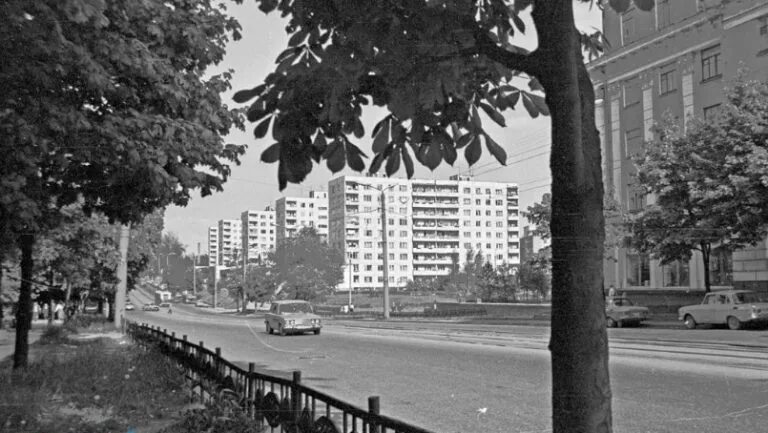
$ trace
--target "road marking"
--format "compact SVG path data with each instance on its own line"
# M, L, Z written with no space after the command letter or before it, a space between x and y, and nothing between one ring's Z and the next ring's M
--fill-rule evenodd
M289 353L300 354L309 352L308 348L303 350L298 351L294 350L287 350L278 348L271 345L264 341L256 332L251 326L250 323L246 323L246 325L255 338L263 345L275 351L285 353Z

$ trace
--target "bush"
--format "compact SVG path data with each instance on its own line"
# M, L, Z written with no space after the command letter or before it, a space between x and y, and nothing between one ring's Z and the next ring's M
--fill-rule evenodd
M68 336L70 333L67 329L62 326L50 326L49 324L43 332L39 340L39 343L44 345L51 344L63 344L68 342Z

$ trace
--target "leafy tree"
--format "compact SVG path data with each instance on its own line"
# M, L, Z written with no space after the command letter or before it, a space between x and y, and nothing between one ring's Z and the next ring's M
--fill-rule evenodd
M684 135L680 133L680 128L670 119L658 127L653 141L646 144L645 153L636 159L639 185L655 197L655 202L638 213L630 223L632 236L628 244L638 250L649 253L660 260L662 265L678 260L690 260L693 251L700 251L704 272L705 292L711 289L710 260L714 248L730 252L748 245L754 245L766 238L768 228L768 183L765 176L768 157L768 83L739 80L727 94L727 101L716 118L692 123Z
M220 189L229 172L228 161L237 161L243 146L224 145L222 137L233 127L241 126L239 112L223 106L219 93L229 88L229 74L205 78L205 68L222 60L228 37L238 38L238 23L205 0L130 0L115 2L100 0L11 0L0 3L0 45L5 59L0 65L0 151L5 157L0 169L0 225L14 234L21 254L21 271L14 368L26 366L31 308L31 281L34 266L33 247L39 234L58 224L62 207L81 202L84 213L103 213L111 222L136 223L145 215L168 204L186 205L192 191L198 189L205 195Z
M551 247L547 247L541 249L528 260L521 264L519 275L519 282L521 289L527 292L535 292L540 299L546 296L552 289L551 280L552 276L551 269L551 262L552 256Z
M550 228L552 207L551 194L546 192L542 197L541 202L536 202L527 208L527 211L523 213L529 223L534 225L533 235L537 236L544 240L547 240L551 238L551 233Z
M229 289L230 296L234 296L239 304L244 306L246 301L262 302L270 297L276 291L278 282L276 281L277 271L276 267L271 263L263 264L249 265L246 274L244 282L242 273L233 269L226 273L219 286Z
M312 227L304 227L295 236L287 238L279 244L272 254L271 261L277 265L277 280L284 285L280 295L288 298L310 300L320 298L334 290L337 285L343 281L343 270L344 258L340 251L331 248Z
M604 310L602 291L603 224L602 205L603 194L599 137L594 122L594 91L583 60L582 47L597 53L600 34L581 35L574 25L573 0L465 0L419 1L406 0L354 2L303 0L286 1L260 0L260 8L267 13L277 10L288 18L289 46L277 59L278 66L259 86L236 93L236 102L254 100L246 113L250 122L258 122L253 134L260 139L271 129L275 142L262 153L263 162L279 162L278 181L281 187L303 181L314 165L324 159L333 173L348 165L356 171L364 170L363 152L351 141L366 134L360 118L364 106L372 103L390 112L372 129L374 156L368 171L377 172L386 161L385 170L389 176L403 165L409 177L413 174L413 158L433 170L444 160L453 165L461 148L470 166L479 159L483 144L503 165L507 159L505 150L484 131L481 114L504 126L503 110L522 105L531 116L552 114L552 223L554 287L551 344L552 359L554 432L610 431L612 425ZM516 32L526 31L519 13L530 10L539 46L533 53L511 44ZM655 2L647 0L633 0L640 10L649 10ZM630 0L610 0L616 10L626 10ZM518 87L516 77L527 77L531 92Z

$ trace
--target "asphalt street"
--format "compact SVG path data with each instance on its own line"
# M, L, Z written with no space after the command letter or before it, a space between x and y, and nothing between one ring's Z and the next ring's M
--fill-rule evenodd
M129 319L157 325L195 342L204 340L206 347L220 347L225 358L239 363L255 362L260 370L287 377L292 370L302 370L303 383L364 408L368 396L379 395L383 413L437 432L550 432L551 420L549 354L547 350L549 328L539 326L469 325L452 323L327 321L322 334L284 337L266 334L262 316L217 315L188 306L177 306L172 314L129 311ZM768 331L697 330L640 328L609 330L614 432L765 432L768 424Z

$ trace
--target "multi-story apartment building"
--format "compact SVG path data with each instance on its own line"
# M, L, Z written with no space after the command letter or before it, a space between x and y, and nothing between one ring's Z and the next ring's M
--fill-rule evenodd
M220 263L219 249L219 245L218 226L210 226L208 229L208 248L209 264L213 266Z
M244 248L247 263L255 263L266 258L267 254L275 248L276 240L275 211L271 206L267 206L264 210L248 210L241 213L242 239L241 244Z
M532 258L542 249L549 246L549 240L545 240L535 234L534 233L535 227L529 226L524 226L522 232L520 243L520 259L521 263L524 263Z
M746 66L753 78L764 80L768 77L768 3L762 0L656 0L655 8L649 13L632 8L620 15L608 7L603 13L604 33L610 44L604 56L587 65L596 89L596 121L602 140L604 183L615 195L616 199L632 212L641 209L654 197L645 197L634 181L636 171L630 157L642 151L644 142L653 138L653 125L665 115L676 117L684 129L694 117L707 119L722 104L727 81L736 76L739 68ZM700 255L695 254L690 261L683 261L663 266L646 255L623 249L615 249L614 260L606 261L605 284L625 289L660 288L701 289L705 286ZM721 253L712 258L711 277L714 286L730 286L768 289L768 251L763 243L755 247L729 254Z
M497 266L505 262L517 266L520 262L518 222L519 218L517 185L507 183L475 181L465 176L455 176L448 180L410 180L379 177L343 176L329 181L330 228L329 241L331 246L343 251L347 260L345 279L340 288L371 290L383 288L383 232L386 225L387 242L388 282L390 287L405 287L408 281L431 280L437 277L447 275L457 266L462 266L468 251L483 254L485 260Z
M322 238L326 238L328 233L328 193L324 191L310 191L308 197L282 197L275 202L275 212L276 244L278 244L286 237L290 237L294 235L303 227L313 227Z
M219 246L218 250L220 258L219 264L223 266L235 266L241 263L242 257L242 224L240 220L228 219L218 221L218 232Z

